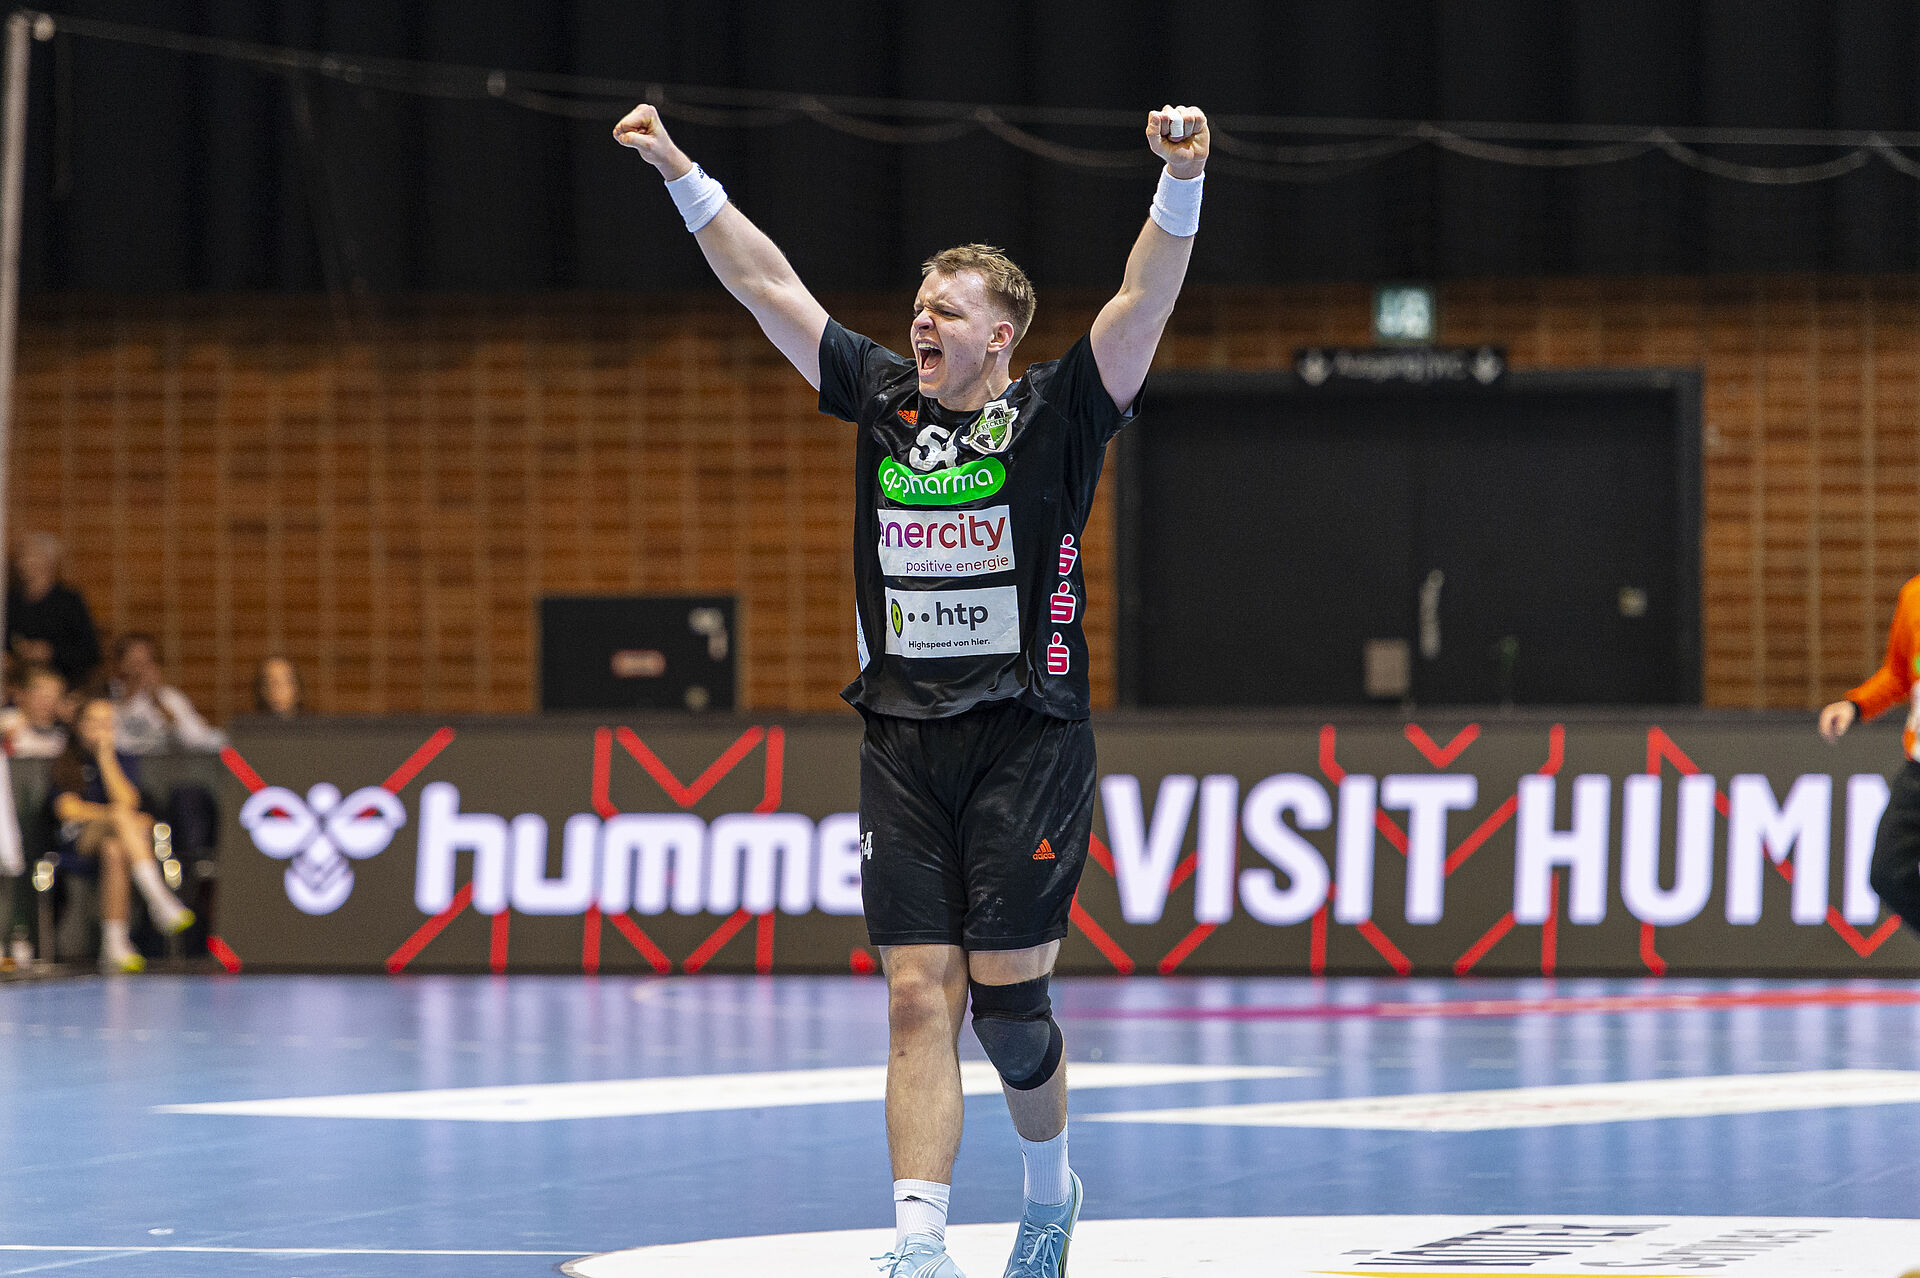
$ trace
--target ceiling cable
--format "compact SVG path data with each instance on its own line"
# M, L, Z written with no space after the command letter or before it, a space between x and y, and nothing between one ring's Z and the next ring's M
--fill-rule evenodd
M638 101L652 102L667 118L712 128L756 129L808 122L884 145L925 146L980 131L1049 162L1096 171L1140 169L1159 163L1140 147L1090 148L1039 135L1033 129L1139 129L1139 111L967 103L780 92L536 72L298 49L43 12L26 11L40 40L61 34L241 62L281 73L302 72L361 88L445 99L490 100L549 115L612 124ZM1757 185L1793 185L1837 179L1877 160L1900 174L1920 180L1920 163L1904 149L1920 150L1920 132L1663 126L1653 127L1496 122L1437 122L1230 114L1210 118L1213 145L1232 173L1273 182L1314 183L1337 180L1424 145L1486 163L1564 169L1614 165L1655 153L1718 179ZM1706 153L1702 147L1839 151L1821 160L1756 165ZM1247 134L1350 140L1292 143L1250 141Z

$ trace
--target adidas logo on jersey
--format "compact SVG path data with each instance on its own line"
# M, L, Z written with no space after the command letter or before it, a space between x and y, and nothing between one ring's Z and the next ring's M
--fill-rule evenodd
M1049 840L1043 838L1038 847L1032 855L1032 859L1036 861L1052 860L1056 859L1055 854L1051 847Z

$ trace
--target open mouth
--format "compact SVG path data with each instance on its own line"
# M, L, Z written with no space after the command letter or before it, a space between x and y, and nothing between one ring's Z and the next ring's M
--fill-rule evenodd
M919 375L923 378L932 376L940 364L943 356L939 348L931 343L917 343L915 348Z

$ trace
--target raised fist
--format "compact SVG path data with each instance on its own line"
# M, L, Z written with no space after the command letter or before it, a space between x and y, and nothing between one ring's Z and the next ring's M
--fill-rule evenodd
M1148 144L1155 155L1165 161L1174 177L1183 180L1196 177L1204 170L1210 149L1210 138L1205 113L1196 107L1168 105L1157 111L1150 112L1146 128Z
M1829 742L1835 742L1851 727L1857 716L1857 709L1850 700L1842 700L1830 704L1821 711L1818 722L1820 734Z
M692 170L692 162L675 145L667 133L655 107L642 103L632 110L614 127L613 134L616 141L637 151L670 182Z

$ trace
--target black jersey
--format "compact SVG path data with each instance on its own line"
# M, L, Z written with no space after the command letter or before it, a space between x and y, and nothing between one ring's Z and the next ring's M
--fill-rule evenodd
M1082 719L1090 715L1087 652L1082 627L1087 599L1079 548L1109 441L1127 421L1101 382L1088 336L1059 360L1034 364L997 399L975 412L952 412L918 392L916 364L829 320L820 345L820 410L860 427L857 450L854 555L860 676L842 692L847 701L870 712L925 719L956 715L983 703L1012 700L1057 718Z

